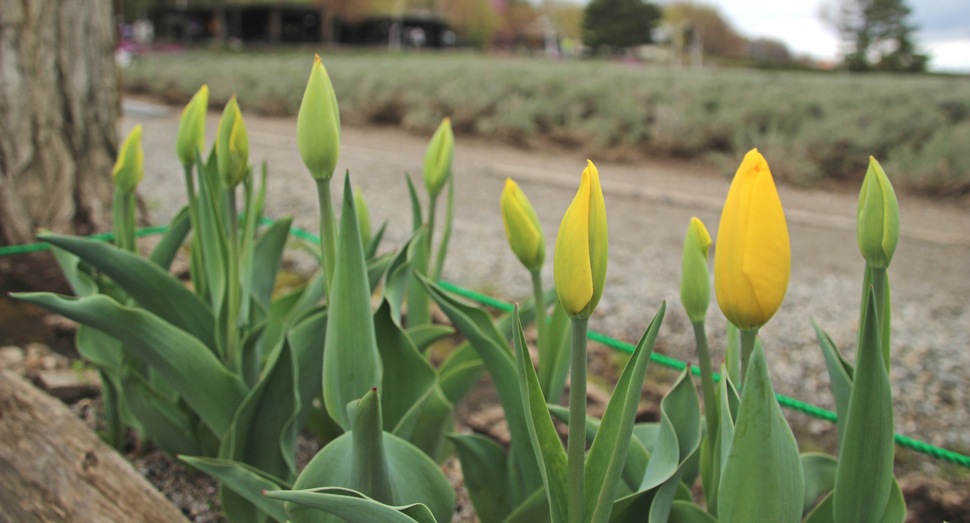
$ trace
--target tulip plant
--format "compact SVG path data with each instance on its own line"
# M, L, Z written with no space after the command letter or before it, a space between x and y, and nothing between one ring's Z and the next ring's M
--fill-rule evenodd
M813 452L801 453L776 400L759 331L782 306L790 278L790 247L785 215L766 159L755 149L746 154L731 185L718 227L713 286L719 308L729 322L725 362L714 373L705 327L711 292L708 254L713 240L701 220L691 218L684 243L680 297L696 337L704 409L688 365L660 403L658 422L634 423L647 368L667 308L661 304L621 374L601 420L586 414L587 327L605 290L608 255L607 211L597 168L589 161L561 223L554 250L554 294L543 289L541 273L547 251L541 223L521 187L507 179L499 204L510 249L533 278L532 296L509 315L496 317L448 292L438 283L447 252L453 212L453 134L447 117L432 138L424 161L425 209L410 177L406 179L412 205L412 236L396 251L376 254L384 228L372 235L367 203L344 174L338 220L330 187L339 154L340 109L320 56L313 63L297 122L298 150L319 192L322 270L304 286L282 294L274 288L292 220L284 217L260 229L267 174L264 164L258 188L249 159L248 132L235 96L225 106L214 145L203 160L208 89L203 85L182 113L175 149L184 168L188 202L147 259L140 256L135 238L134 191L144 172L140 125L123 142L115 168L115 245L44 233L77 297L32 292L15 296L78 321L77 348L101 373L109 442L120 447L125 426L221 482L222 507L230 521L422 523L451 520L455 494L437 464L457 451L471 499L482 523L753 523L902 523L906 507L893 473L893 418L890 382L890 301L887 271L898 241L899 215L891 183L876 159L871 159L858 204L858 240L866 261L855 362L849 362L820 327L815 326L832 385L839 422L839 457ZM455 433L454 408L487 371L495 387L512 437L507 448L484 436ZM324 446L299 475L293 459L297 435L304 426L318 435ZM437 368L427 359L429 345L458 330L465 338ZM191 289L168 273L169 267L189 233ZM448 193L441 243L433 250L437 200L446 185ZM523 326L536 321L539 371L530 358ZM431 300L447 316L454 328L430 323ZM565 447L552 420L569 425ZM703 500L696 504L691 489L700 478ZM569 375L568 406L559 405Z

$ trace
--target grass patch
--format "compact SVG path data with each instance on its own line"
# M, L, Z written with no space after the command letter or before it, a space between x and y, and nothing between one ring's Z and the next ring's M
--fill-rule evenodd
M325 55L323 59L334 84L344 123L390 125L430 136L444 116L451 116L455 133L489 138L527 148L552 144L567 147L600 159L635 159L645 157L707 158L732 173L747 149L759 147L778 178L800 185L810 185L822 179L862 180L870 154L879 159L898 187L938 194L970 194L970 78L916 75L822 73L741 69L672 70L665 67L602 61L556 61L463 54L340 52ZM174 104L185 103L202 83L210 84L212 106L220 109L235 91L244 109L266 115L296 115L312 62L308 52L240 53L193 51L175 55L151 55L140 58L122 72L127 92L152 94Z

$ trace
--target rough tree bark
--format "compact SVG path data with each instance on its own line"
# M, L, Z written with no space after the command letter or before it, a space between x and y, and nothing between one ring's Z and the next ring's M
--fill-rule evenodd
M85 234L109 228L112 187L110 175L117 148L116 122L119 111L118 74L114 60L115 35L111 0L0 0L0 245L32 242L36 228L43 227L57 232Z
M104 443L66 406L9 371L0 370L0 496L0 522L36 523L45 522L123 522L148 521L164 523L186 521L181 512L147 482L118 454Z

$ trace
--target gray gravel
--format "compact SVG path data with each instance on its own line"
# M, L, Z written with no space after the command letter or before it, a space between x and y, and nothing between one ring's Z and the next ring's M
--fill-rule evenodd
M900 195L903 233L890 273L894 300L892 374L897 432L963 452L970 450L970 313L970 216L965 205ZM636 341L664 298L669 308L661 333L662 351L684 360L696 360L691 328L679 302L680 257L685 229L692 214L702 219L714 236L729 180L701 163L660 162L632 165L597 163L605 192L610 234L608 285L589 328L626 340ZM864 264L856 245L854 222L857 188L842 188L830 192L783 187L779 191L788 216L793 255L791 283L782 309L762 331L775 388L780 392L832 410L827 373L809 319L813 317L852 358ZM551 286L553 248L559 222L575 191L586 159L567 151L526 151L458 137L455 156L456 210L452 244L443 277L466 287L508 299L522 299L532 292L528 277L506 245L498 204L505 176L515 177L532 201L543 224L549 250L542 279ZM338 173L350 168L354 185L362 187L375 225L388 220L383 250L399 246L409 237L410 210L403 173L412 172L419 186L426 139L386 128L344 128ZM300 161L295 138L295 119L268 119L247 115L242 99L254 161L268 160L270 175L266 213L270 216L294 215L295 225L312 231L318 226L315 186ZM181 169L173 150L179 110L165 116L137 118L144 125L146 175L139 192L147 201L154 224L169 221L185 200ZM724 322L713 298L708 327L715 361L721 360ZM835 428L826 423L791 414L795 426L831 440ZM293 251L290 260L303 272L315 269L309 256ZM933 474L940 462L921 458L917 466ZM214 138L218 114L209 114L209 142ZM137 121L130 116L122 121L121 130L126 133Z

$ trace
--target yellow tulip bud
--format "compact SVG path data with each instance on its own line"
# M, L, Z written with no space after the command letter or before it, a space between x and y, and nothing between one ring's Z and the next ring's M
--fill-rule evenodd
M891 183L878 161L870 156L870 163L860 192L858 212L857 232L860 251L871 267L882 269L888 268L898 243L900 226L898 203Z
M298 114L297 127L298 147L303 161L314 179L326 180L332 178L339 154L340 140L340 121L338 104L331 82L318 54L315 59Z
M608 251L608 235L604 200L597 169L592 162L588 160L588 167L583 171L579 189L563 218L559 231L555 248L554 277L557 294L566 312L570 317L585 319L589 318L601 298L606 278Z
M536 271L543 265L546 247L541 225L535 212L527 197L520 188L511 178L507 178L500 202L504 227L510 247L523 265L530 271Z
M137 124L124 140L119 151L112 173L112 179L116 188L124 194L128 194L132 192L144 177L144 155L141 142L142 134L142 124Z
M360 187L356 187L354 191L354 199L356 212L362 243L366 250L366 247L370 240L371 232L371 227L368 207L362 193Z
M681 300L691 322L696 323L704 320L709 306L710 296L710 278L707 260L712 240L704 224L697 217L692 217L687 232L684 244L682 263Z
M226 188L234 188L243 181L248 171L249 149L248 134L235 95L233 95L227 104L220 120L216 147L218 170L221 180Z
M715 257L715 288L718 304L728 320L741 330L752 330L763 326L778 310L786 294L790 275L790 249L788 231L783 209L768 165L756 148L747 153L731 184L719 224Z
M176 143L176 151L183 165L187 167L195 164L197 152L201 154L204 149L206 121L209 93L207 85L203 84L184 109L180 119Z
M450 118L446 117L435 132L429 144L424 161L423 172L425 185L429 195L433 198L439 194L452 173L452 169L454 142L454 137L451 126Z

